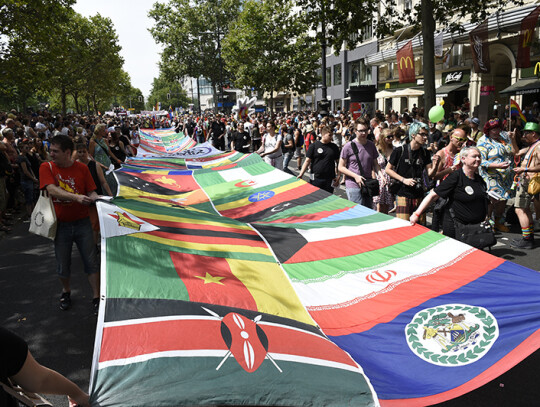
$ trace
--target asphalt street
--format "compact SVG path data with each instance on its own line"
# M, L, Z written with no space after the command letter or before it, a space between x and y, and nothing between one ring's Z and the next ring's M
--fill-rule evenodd
M28 233L28 223L18 220L10 234L0 233L0 324L26 339L35 358L41 363L62 373L84 389L88 389L95 334L96 320L91 308L91 290L82 269L82 265L75 249L73 258L72 291L73 308L65 312L59 309L60 284L55 276L55 262L52 241ZM461 397L442 404L440 406L538 406L540 398L540 351L537 351L511 370L480 388ZM498 245L492 249L492 254L536 270L540 268L540 244L532 250L521 251L510 248L509 243L511 239L519 236L519 230L514 226L512 232L498 235ZM55 407L68 407L67 398L58 396L46 396ZM342 186L335 194L345 197L345 192ZM538 231L535 236L540 240Z

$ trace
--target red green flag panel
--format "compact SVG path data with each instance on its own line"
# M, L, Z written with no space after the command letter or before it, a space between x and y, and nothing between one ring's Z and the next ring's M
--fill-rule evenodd
M257 155L218 151L206 143L198 145L168 131L143 131L145 151L115 172L121 188L112 202L99 202L102 229L108 227L102 241L102 293L105 300L100 312L91 382L92 399L96 405L204 405L227 404L266 405L429 405L460 396L501 374L539 348L540 274L423 228L344 200L266 165ZM126 230L126 226L144 225L144 230Z

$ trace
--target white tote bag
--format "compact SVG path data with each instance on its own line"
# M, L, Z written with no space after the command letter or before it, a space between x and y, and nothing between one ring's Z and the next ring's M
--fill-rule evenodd
M54 240L55 238L57 227L57 220L52 199L45 190L41 190L40 196L32 213L30 221L30 225L29 232Z

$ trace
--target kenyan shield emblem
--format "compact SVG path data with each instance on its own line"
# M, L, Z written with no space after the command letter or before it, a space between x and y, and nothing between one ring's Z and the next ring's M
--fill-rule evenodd
M493 315L486 308L461 304L447 304L436 307L425 309L417 313L406 327L405 332L408 345L412 352L425 361L437 365L451 367L466 365L481 359L490 349L497 339L499 334L498 324Z

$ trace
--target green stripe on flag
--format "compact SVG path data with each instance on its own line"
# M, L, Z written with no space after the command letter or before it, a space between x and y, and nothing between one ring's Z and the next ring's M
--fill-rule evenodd
M106 243L107 261L106 265L107 297L112 298L157 298L183 300L190 301L186 287L178 275L173 264L170 256L163 245L156 246L147 244L139 239L127 235L107 239ZM149 259L149 261L140 261L143 259Z
M248 373L241 368L233 357L229 357L217 371L217 368L223 357L166 357L120 366L111 366L97 371L97 376L91 393L91 404L111 407L132 406L227 405L310 406L375 406L371 391L363 375L359 373L335 368L281 360L275 360L282 372L279 372L268 358L255 372Z
M415 237L394 245L380 249L345 257L282 265L292 282L304 283L319 282L330 279L339 278L346 274L354 274L364 272L383 265L387 265L412 257L419 255L432 247L448 239L448 238L438 233L430 231ZM358 269L358 265L363 266Z
M385 214L375 212L373 215L333 221L323 221L296 223L274 223L270 225L272 226L284 228L290 228L306 230L324 228L332 228L342 226L354 226L365 225L389 220L393 218ZM338 199L346 203L350 203L350 201L346 201L338 197ZM340 207L331 209L331 210L338 209ZM294 216L296 214L290 214L290 216ZM342 208L347 206L341 205ZM309 212L306 214L313 213L314 212ZM262 225L266 225L265 223L261 223ZM318 205L316 203L312 205ZM352 205L356 207L356 204ZM255 226L258 223L254 223ZM317 210L316 212L321 212Z

